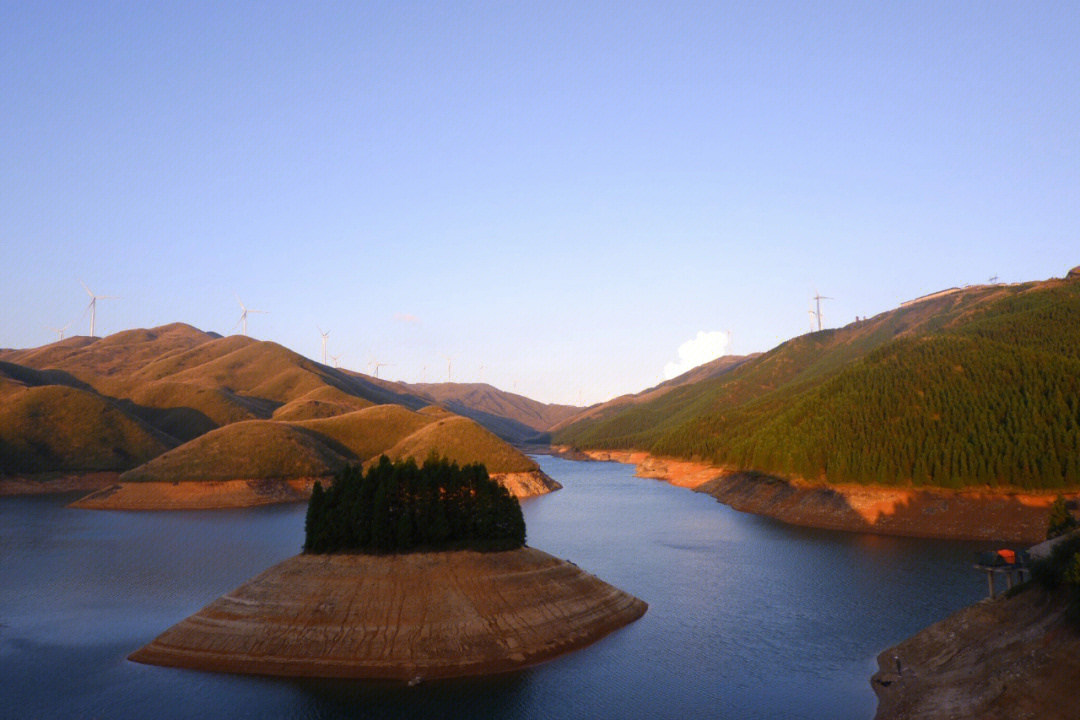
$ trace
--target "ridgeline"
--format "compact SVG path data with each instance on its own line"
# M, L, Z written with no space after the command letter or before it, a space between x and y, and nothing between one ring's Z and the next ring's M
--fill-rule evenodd
M1005 286L978 286L923 300L841 328L808 334L794 339L719 376L679 387L653 400L576 422L555 433L554 442L582 449L639 449L656 455L695 459L726 467L815 482L949 488L974 487L1034 490L1080 488L1080 276L1067 279Z

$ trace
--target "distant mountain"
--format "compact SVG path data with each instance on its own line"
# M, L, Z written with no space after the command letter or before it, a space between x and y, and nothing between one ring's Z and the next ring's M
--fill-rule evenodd
M501 390L487 384L440 383L436 384L401 384L406 391L446 408L459 415L473 419L504 439L515 443L548 442L547 431L562 421L579 413L581 408L567 405L545 404L517 394Z
M959 487L981 485L1027 488L1080 487L1080 275L1040 282L956 288L905 303L901 307L841 328L803 335L714 376L591 411L554 429L554 442L584 449L638 449L661 455L705 460L728 467L814 481Z

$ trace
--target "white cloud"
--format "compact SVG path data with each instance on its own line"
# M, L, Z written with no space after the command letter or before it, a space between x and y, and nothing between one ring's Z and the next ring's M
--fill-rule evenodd
M398 322L407 323L419 323L420 319L414 315L407 313L394 313L394 320Z
M665 379L671 379L680 375L695 367L724 355L728 346L730 338L726 332L720 331L699 331L695 338L681 344L678 349L678 359L666 364L664 368Z

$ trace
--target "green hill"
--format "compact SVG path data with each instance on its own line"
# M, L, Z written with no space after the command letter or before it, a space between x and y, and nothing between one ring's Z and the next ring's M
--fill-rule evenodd
M159 456L121 476L123 482L158 481L194 481L248 479L278 479L322 477L335 473L345 466L345 459L331 449L316 434L288 424L264 420L255 420L231 424L208 433Z
M14 475L61 471L115 471L127 469L164 452L174 445L175 441L125 413L113 403L91 391L59 385L44 385L6 393L0 411L0 475Z
M982 485L1046 489L1080 487L1080 281L1053 280L1041 283L975 287L913 303L841 329L800 336L716 378L680 387L658 398L602 417L578 421L557 432L553 441L582 448L636 448L662 455L703 459L719 464L789 477L836 482L931 485L951 488Z
M484 465L492 473L525 472L537 470L538 466L530 459L499 438L470 419L458 416L436 419L408 436L383 452L392 460L405 460L412 458L421 463L433 452L460 465L478 463Z

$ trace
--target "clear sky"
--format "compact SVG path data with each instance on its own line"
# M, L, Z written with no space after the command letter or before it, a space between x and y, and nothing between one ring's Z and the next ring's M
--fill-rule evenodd
M88 334L82 279L98 294L123 296L99 302L98 333L183 321L207 330L230 333L241 312L233 295L271 314L252 316L248 332L318 359L320 324L345 366L362 370L373 357L390 364L380 374L398 380L446 379L445 354L453 354L453 380L484 380L546 401L593 402L654 384L699 332L716 351L718 332L730 331L734 353L766 350L808 328L808 297L815 287L825 296L828 327L894 307L903 300L957 284L1059 277L1080 260L1080 2L1058 2L430 3L4 2L0 11L0 347L37 346L55 338L46 325Z

